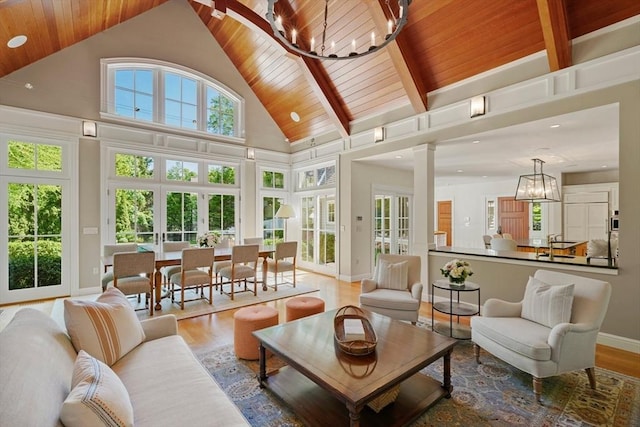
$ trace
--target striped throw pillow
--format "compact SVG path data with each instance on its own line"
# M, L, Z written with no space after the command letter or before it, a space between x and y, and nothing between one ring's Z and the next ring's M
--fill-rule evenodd
M553 285L547 284L533 277L530 277L525 290L525 294L523 299L521 317L546 326L552 328L556 325L562 323L569 323L571 316L571 312L573 300L574 284L560 285Z
M94 301L68 299L64 301L64 317L67 330L76 351L84 350L92 356L111 366L130 351L145 340L145 334L134 310L123 293L116 288L110 288Z
M72 380L72 390L63 404L60 414L60 419L66 427L85 426L101 426L120 427L133 426L134 420L133 410L129 395L123 383L118 377L108 366L81 350L78 355L75 362Z
M377 276L377 283L379 288L382 288L398 290L408 290L408 263L404 261L396 263L392 263L386 260L380 260L378 265Z

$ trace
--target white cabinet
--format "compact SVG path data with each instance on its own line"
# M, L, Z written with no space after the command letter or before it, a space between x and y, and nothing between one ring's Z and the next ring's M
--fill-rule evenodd
M609 217L608 203L568 203L564 205L564 240L573 241L587 241L593 239L607 239L608 215Z

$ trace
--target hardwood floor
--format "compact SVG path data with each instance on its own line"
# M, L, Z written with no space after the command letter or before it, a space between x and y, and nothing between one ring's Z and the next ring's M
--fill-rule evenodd
M194 351L206 350L227 344L233 343L233 315L235 310L227 311L178 321L179 333ZM297 275L297 282L319 289L318 296L324 300L326 309L330 310L351 304L358 305L358 299L360 292L360 286L359 282L350 283L337 280L331 277L300 271ZM640 378L640 355L610 347L598 345L596 353L596 366L638 378ZM279 312L281 323L285 316L285 299L266 303L266 305L276 308ZM431 318L431 304L423 301L420 311L420 316ZM436 315L436 319L447 320L446 318ZM468 318L461 318L461 322L469 322Z

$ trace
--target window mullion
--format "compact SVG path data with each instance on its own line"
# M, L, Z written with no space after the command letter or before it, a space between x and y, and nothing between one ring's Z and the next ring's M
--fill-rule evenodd
M154 113L154 122L161 123L165 123L165 105L164 101L165 97L164 70L155 69L154 72L154 91L153 95Z

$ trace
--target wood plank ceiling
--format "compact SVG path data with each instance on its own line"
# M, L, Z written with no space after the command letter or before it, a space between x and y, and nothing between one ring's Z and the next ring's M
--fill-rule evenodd
M265 19L267 0L216 0L214 7L224 14L221 19L212 16L212 9L195 0L187 0L250 86L289 141L293 142L336 131L343 136L349 135L352 121L383 114L392 109L410 104L417 114L428 109L427 93L540 51L546 48L551 72L571 65L571 39L640 14L640 2L636 0L492 0L413 0L409 8L409 21L395 42L373 55L347 61L324 61L301 57L284 49L274 37ZM168 0L0 0L0 77L162 4ZM347 49L344 44L356 38L358 46L368 46L371 32L383 34L387 18L385 0L329 0L332 32L327 38L336 39L336 49ZM285 16L296 16L296 27L302 45L321 33L324 0L278 0L275 11ZM6 41L19 34L28 35L29 48L8 49ZM301 118L296 122L291 118L292 111Z

